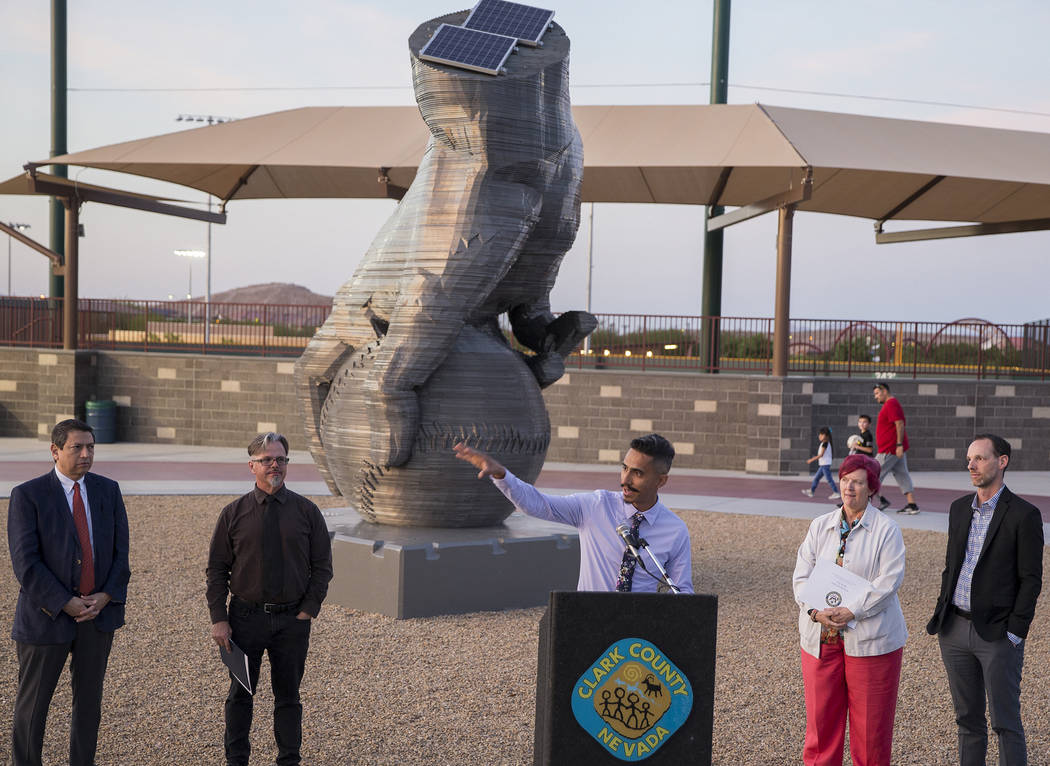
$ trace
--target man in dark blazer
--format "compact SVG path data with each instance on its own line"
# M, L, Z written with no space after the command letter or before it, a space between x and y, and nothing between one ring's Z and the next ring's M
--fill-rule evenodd
M1020 688L1025 642L1041 588L1044 537L1040 510L1011 492L1003 483L1012 448L1006 440L992 434L977 435L967 450L967 467L977 492L954 501L950 508L946 561L939 598L927 631L938 636L957 720L960 766L985 765L988 735L985 714L986 696L993 730L998 738L1001 765L1022 766L1027 763L1027 750L1020 712Z
M90 425L72 419L59 422L52 431L50 448L56 469L13 488L9 505L8 534L11 559L20 588L12 632L19 663L19 684L14 706L12 758L14 766L40 766L46 719L51 699L67 658L72 654L71 671L73 691L69 766L91 766L94 762L100 720L103 682L114 631L124 624L124 605L129 577L129 535L126 511L117 483L90 472L94 454L94 437Z

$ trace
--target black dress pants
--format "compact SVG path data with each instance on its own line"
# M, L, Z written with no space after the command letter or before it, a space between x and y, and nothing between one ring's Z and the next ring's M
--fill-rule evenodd
M232 639L247 655L252 688L257 688L263 652L269 657L272 690L274 695L274 735L278 751L276 762L279 766L299 766L302 737L302 708L298 689L304 674L311 620L297 620L295 610L272 615L245 605L237 599L232 599L229 612ZM226 728L224 742L226 759L229 766L248 766L250 754L250 734L253 712L253 697L231 675L231 686L225 705Z
M92 766L96 752L104 679L114 632L103 632L96 629L93 621L78 623L75 639L71 643L42 645L16 642L16 651L19 663L18 687L13 714L12 760L13 766L41 766L41 753L50 703L67 658L71 656L70 666L72 693L72 709L69 760L70 766Z

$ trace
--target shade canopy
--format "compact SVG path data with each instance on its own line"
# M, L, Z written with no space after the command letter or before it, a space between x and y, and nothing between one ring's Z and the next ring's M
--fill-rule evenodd
M92 184L86 184L78 181L36 171L35 175L36 179L67 191L71 194L87 192L121 194L143 200L156 201L162 200L179 201L169 197L160 197L153 195L125 192L119 190ZM25 172L0 183L0 195L29 195L42 193L36 187L36 181Z
M584 201L745 206L795 189L809 172L813 191L796 209L872 218L990 223L1040 218L1050 214L1050 134L873 117L758 105L702 105L698 106L580 106L573 109L585 148ZM311 107L291 110L97 148L40 161L37 165L66 164L111 170L172 182L210 193L222 200L396 196L411 183L429 135L416 107Z

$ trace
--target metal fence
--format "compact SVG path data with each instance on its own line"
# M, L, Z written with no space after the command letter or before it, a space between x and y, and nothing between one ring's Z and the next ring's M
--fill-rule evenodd
M965 319L947 323L924 322L792 319L789 328L789 373L853 377L896 377L959 376L982 378L1020 378L1046 380L1050 375L1050 320L1014 325L995 324L981 319ZM772 371L773 318L630 315L598 314L599 326L568 364L578 368L647 370L651 369L708 372L719 371L770 375Z
M80 299L78 303L78 348L286 356L297 357L331 311L330 305L293 305L213 303L208 306L204 301L155 301ZM15 346L62 347L62 299L0 297L0 344Z
M964 319L949 323L923 322L795 319L790 322L789 372L794 374L875 377L963 376L981 378L1017 378L1047 380L1050 374L1050 320L1008 325L978 319ZM264 355L297 357L329 313L331 306L212 303L208 308L203 301L149 301L80 299L78 348ZM772 369L773 319L767 318L600 314L598 328L568 361L568 367L597 369L715 371L771 375ZM62 299L0 297L0 346L62 347ZM504 316L502 326L513 346L524 351L514 340ZM206 310L211 319L205 332Z

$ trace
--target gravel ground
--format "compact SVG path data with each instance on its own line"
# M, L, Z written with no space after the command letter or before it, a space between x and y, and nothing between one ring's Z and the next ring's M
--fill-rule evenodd
M401 621L326 605L314 625L304 686L304 762L316 766L364 764L531 764L537 629L542 608ZM222 764L222 702L229 684L210 638L203 591L206 548L217 512L231 497L127 497L132 539L132 570L127 625L117 633L108 671L98 761L101 766ZM790 594L790 575L806 521L683 511L693 537L696 590L717 594L720 600L714 734L715 764L798 764L805 727L795 606ZM948 690L935 639L923 631L935 601L946 539L938 533L905 530L909 568L900 594L911 637L905 650L894 746L894 764L955 764L955 729ZM1050 640L1045 597L1039 607L1026 652L1023 710L1032 766L1050 766ZM0 762L8 763L9 735L17 672L13 641L0 641ZM55 696L45 749L45 763L64 763L68 741L69 679L64 677ZM273 762L272 703L265 661L253 734L254 763ZM8 626L18 592L5 546L0 561L0 609ZM340 498L314 498L323 508L343 504ZM0 501L0 516L6 525L7 501ZM993 741L988 762L997 758Z

